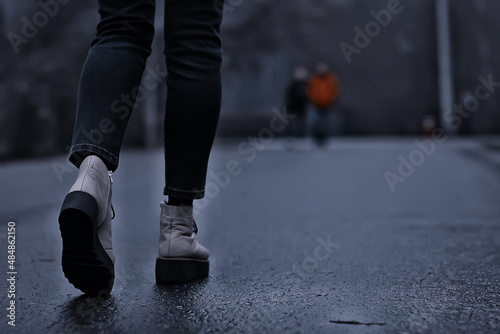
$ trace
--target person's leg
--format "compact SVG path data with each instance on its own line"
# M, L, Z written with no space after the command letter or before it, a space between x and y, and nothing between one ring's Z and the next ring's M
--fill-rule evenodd
M306 136L307 122L307 116L306 111L305 109L301 111L301 112L297 118L298 126L298 136L299 138L303 138Z
M203 198L208 161L215 134L219 116L221 97L221 81L220 70L222 59L222 50L219 29L222 19L218 10L211 0L165 0L165 52L169 76L167 81L168 93L166 108L164 129L165 133L166 185L163 194L170 197L187 200Z
M70 156L70 161L78 167L85 157L89 155L98 155L104 162L110 171L116 170L123 138L138 92L147 57L149 56L154 33L154 22L155 0L99 0L99 11L101 19L97 27L97 33L84 65L80 81L77 106L77 114Z
M316 118L314 129L314 137L316 141L318 146L322 146L324 143L326 139L325 126L325 121L326 109L322 108L316 108L317 120Z
M59 222L63 243L62 265L65 276L77 288L87 293L110 292L114 281L114 259L111 236L112 209L111 204L111 189L112 179L109 170L114 171L118 165L118 158L124 133L130 116L147 58L150 52L150 47L154 32L154 0L99 0L99 10L101 20L97 28L97 35L90 50L82 73L78 97L77 116L70 159L79 169L78 178L63 202L59 218Z
M219 36L219 28L222 18L212 0L165 0L165 52L169 76L167 82L168 93L164 127L165 135L166 185L163 193L169 197L168 203L162 203L160 244L156 267L156 283L183 283L194 279L208 276L209 266L208 260L209 252L193 238L197 228L193 218L192 201L203 197L208 161L215 134L219 116L221 96L221 83L220 70L222 59L221 42Z

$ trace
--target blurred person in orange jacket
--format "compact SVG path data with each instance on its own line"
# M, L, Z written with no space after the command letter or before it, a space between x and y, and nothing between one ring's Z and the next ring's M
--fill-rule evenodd
M340 92L340 84L337 76L332 72L331 72L328 64L324 62L321 62L316 65L316 72L310 78L307 93L311 102L317 111L318 116L314 126L313 127L313 136L320 146L323 144L327 136L326 121L325 116L327 113L338 99Z

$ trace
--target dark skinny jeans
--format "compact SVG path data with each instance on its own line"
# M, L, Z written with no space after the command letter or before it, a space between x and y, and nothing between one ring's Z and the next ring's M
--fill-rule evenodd
M222 51L219 29L222 18L220 8L214 6L213 0L165 0L164 24L165 52L168 75L166 79L168 92L164 123L165 170L166 177L164 195L183 199L197 199L203 197L208 161L216 130L220 111L221 91L220 69L222 60ZM79 86L76 121L69 160L78 167L85 157L92 154L100 157L112 172L117 169L124 134L134 105L140 93L139 89L147 58L150 54L154 31L155 0L98 0L100 21L83 69ZM148 79L159 77L162 73L153 73ZM152 83L142 82L144 86Z

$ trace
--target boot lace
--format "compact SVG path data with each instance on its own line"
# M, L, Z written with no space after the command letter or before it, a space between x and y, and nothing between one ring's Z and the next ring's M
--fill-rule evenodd
M193 218L193 233L197 234L198 230L198 228Z

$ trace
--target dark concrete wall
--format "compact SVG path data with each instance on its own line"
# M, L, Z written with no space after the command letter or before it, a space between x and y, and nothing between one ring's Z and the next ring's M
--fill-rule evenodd
M33 17L43 10L36 0L19 2L10 0L0 0L0 159L44 155L69 151L75 116L77 93L80 74L91 42L95 34L96 25L98 21L97 2L92 0L71 1L64 5L60 5L57 14L52 17L24 42L13 47L13 33L24 38L23 28L26 20L33 22ZM162 122L159 121L163 114L163 102L159 102L159 96L164 102L165 94L164 83L152 92L147 92L150 98L138 104L132 116L125 140L125 145L142 146L160 143ZM161 64L163 72L165 68L161 42L162 30L159 24L157 34L158 38L153 47L156 53L148 59L152 67ZM158 13L162 12L160 3Z
M468 1L464 0L454 0L452 8L452 40L454 60L453 66L454 72L455 94L457 103L463 103L466 96L475 95L475 89L479 83L478 77L488 78L490 74L495 82L500 82L500 43L499 39L500 27L498 16L500 12L500 2L489 0ZM461 129L461 133L500 133L500 86L491 96L480 103L477 109L471 104L470 118L464 118Z
M1 14L0 55L0 158L42 155L62 151L70 142L73 127L77 88L81 69L95 28L94 23L97 18L94 6L90 5L90 1L73 1L59 8L59 13L36 31L29 34L23 34L24 18L33 23L33 15L41 10L36 1L20 1L2 0L0 8ZM14 49L8 36L11 32L27 40Z

